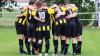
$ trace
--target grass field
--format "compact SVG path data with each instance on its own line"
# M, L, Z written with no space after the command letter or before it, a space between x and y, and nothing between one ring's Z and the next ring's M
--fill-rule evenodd
M14 27L0 27L0 56L28 56L26 55L20 55L18 52L18 42L16 34L15 29ZM85 27L83 34L83 43L82 50L82 54L78 56L100 56L100 29L86 28ZM50 41L51 43L50 52L49 50L50 56L53 52L53 45L52 36ZM70 45L69 52L71 52L72 48L71 50L71 43ZM68 56L72 56L73 55L69 54ZM44 46L43 48L43 53L44 51ZM60 51L60 48L59 49Z

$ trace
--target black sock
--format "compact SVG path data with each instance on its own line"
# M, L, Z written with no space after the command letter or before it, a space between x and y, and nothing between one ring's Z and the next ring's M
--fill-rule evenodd
M38 44L39 52L40 54L42 50L42 43L40 44Z
M55 54L57 54L58 50L58 40L54 40L54 44Z
M32 42L32 52L33 54L36 49L37 45L37 43L36 42Z
M28 39L25 39L25 43L28 54L30 54L30 42L28 42Z
M49 40L45 40L46 44L45 45L46 48L45 53L48 53L50 47L50 43Z
M76 52L77 47L75 43L72 44L73 48L73 53L77 53Z
M61 53L63 53L64 52L65 40L61 40Z
M65 45L64 49L65 47L64 52L63 54L66 55L66 53L68 53L69 44L65 44Z
M77 48L77 53L80 54L81 54L81 51L82 41L78 41Z
M19 39L19 47L20 53L23 53L23 40L21 39Z

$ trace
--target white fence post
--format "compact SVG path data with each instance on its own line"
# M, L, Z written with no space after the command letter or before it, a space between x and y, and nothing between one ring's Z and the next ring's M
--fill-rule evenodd
M99 14L98 17L99 21L98 22L98 27L100 27L100 12L97 13Z

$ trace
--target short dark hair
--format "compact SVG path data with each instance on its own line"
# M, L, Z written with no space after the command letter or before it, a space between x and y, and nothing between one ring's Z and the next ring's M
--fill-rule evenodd
M32 5L36 2L31 1L30 0L29 5Z

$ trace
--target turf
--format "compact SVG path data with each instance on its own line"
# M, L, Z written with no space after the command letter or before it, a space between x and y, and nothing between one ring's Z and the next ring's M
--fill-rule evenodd
M28 56L26 55L20 55L18 52L18 40L15 29L14 27L0 27L0 56ZM82 36L83 40L82 53L82 54L78 56L99 56L100 54L100 29L93 28L95 29L91 28L84 28L83 37ZM51 55L53 52L54 48L53 47L53 43L52 38L51 36L50 42L51 44L49 54ZM72 51L71 44L70 44L69 52L71 52ZM73 56L70 54L68 54L68 56ZM60 43L59 45L59 51L60 49ZM44 45L43 47L43 53L44 51ZM71 41L69 42L71 43Z

